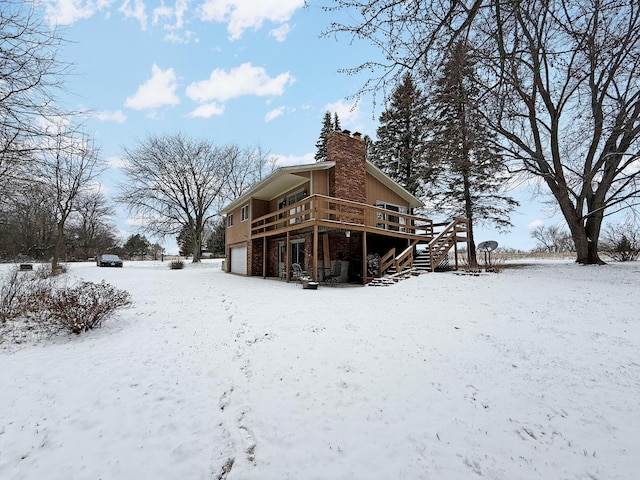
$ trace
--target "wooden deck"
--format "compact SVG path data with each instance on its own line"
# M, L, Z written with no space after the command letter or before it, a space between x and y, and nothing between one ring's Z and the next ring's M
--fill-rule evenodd
M312 272L318 271L319 242L318 237L321 233L334 230L340 230L362 232L363 278L367 276L366 267L367 233L387 236L406 240L408 247L396 256L395 249L384 261L385 265L393 263L398 271L412 267L413 249L417 244L427 244L431 267L433 271L452 248L457 250L457 242L467 242L468 219L456 218L451 222L435 224L428 218L397 212L374 206L320 195L312 195L296 203L254 219L251 224L251 240L264 239L263 255L266 255L266 240L270 237L285 235L287 247L291 233L313 232L313 259ZM263 258L263 276L266 276L266 258ZM288 252L285 271L289 272ZM314 281L318 280L317 276L314 272L313 276Z

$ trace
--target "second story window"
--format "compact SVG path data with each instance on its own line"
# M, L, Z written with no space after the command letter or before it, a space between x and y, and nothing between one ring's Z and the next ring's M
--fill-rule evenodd
M241 210L241 221L244 221L248 219L249 217L249 206L248 204L244 206L243 206Z
M226 223L227 227L229 227L233 226L233 214L229 214L227 217L227 219Z

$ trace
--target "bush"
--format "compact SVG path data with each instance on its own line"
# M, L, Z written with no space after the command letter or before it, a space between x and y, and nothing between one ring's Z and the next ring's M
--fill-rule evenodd
M62 290L55 296L49 299L48 310L54 323L62 330L66 330L72 333L77 334L99 327L103 321L107 317L117 309L131 304L131 298L128 292L117 289L111 285L104 282L98 284L90 282L81 282L80 285Z
M21 317L26 317L31 318L40 316L37 313L46 310L45 303L53 295L52 288L53 281L50 276L40 275L44 270L36 270L33 275L14 269L8 275L5 282L0 286L0 322L4 324L8 321Z
M640 228L629 220L621 224L615 225L611 225L606 229L603 240L601 244L601 250L610 256L613 260L622 262L629 261L633 261L637 260L640 254Z
M34 336L49 335L64 331L78 334L100 326L104 320L117 309L131 304L130 294L105 283L82 282L71 286L61 280L59 276L53 276L44 268L32 273L20 273L18 269L10 272L0 287L0 326L4 331L0 331L3 338L6 331L10 331L16 342L25 337L24 333L28 330Z
M170 262L170 269L183 269L184 267L184 261L180 260L174 260Z

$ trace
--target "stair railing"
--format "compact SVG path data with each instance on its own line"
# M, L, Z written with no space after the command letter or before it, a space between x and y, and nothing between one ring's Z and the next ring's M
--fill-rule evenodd
M395 258L394 264L395 263L396 272L399 273L406 269L412 268L413 264L414 257L413 253L416 245L418 244L419 240L416 239L399 255Z
M380 259L380 264L379 275L382 276L387 269L392 265L394 264L395 260L395 252L396 252L395 248L392 248L391 250Z
M430 267L431 271L435 271L435 268L439 265L442 260L448 253L456 241L458 219L455 219L447 225L442 232L435 237L428 245L428 247L430 258Z

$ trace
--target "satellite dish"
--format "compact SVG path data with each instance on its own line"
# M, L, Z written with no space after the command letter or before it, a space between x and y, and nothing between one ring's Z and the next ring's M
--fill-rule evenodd
M494 241L485 241L480 243L477 247L478 251L490 252L494 250L498 247L498 242Z

